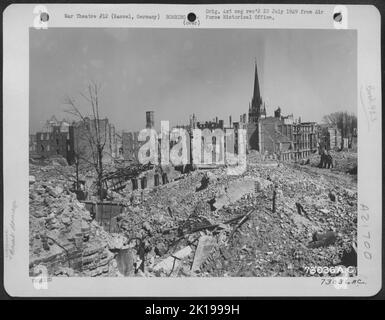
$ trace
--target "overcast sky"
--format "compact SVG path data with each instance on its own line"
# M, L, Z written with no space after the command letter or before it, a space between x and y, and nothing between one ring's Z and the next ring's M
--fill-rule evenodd
M294 114L295 119L301 115L302 121L320 121L323 115L340 110L356 113L357 81L356 32L348 30L252 30L208 29L204 30L176 29L87 29L83 28L35 30L30 28L30 133L39 131L47 119L54 115L58 118L69 117L64 111L69 108L63 104L65 96L71 96L78 100L85 114L89 109L78 93L84 91L90 79L103 85L100 95L102 115L108 117L118 130L139 130L145 127L145 110L155 110L156 128L160 128L160 120L168 120L173 124L187 124L190 114L195 113L199 121L209 120L217 116L227 122L230 114L238 122L240 113L246 113L252 96L254 76L254 62L257 58L262 98L266 103L268 115L272 115L274 110L280 105L283 114Z

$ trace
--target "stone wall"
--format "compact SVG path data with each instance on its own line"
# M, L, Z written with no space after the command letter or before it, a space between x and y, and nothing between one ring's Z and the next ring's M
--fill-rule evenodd
M61 131L60 126L53 126L51 132L37 132L35 140L35 153L40 156L44 157L57 156L62 156L67 159L68 163L72 164L73 160L73 144L72 127L68 128L71 130L65 132Z
M166 166L159 170L151 170L141 173L138 177L134 178L127 182L125 189L124 188L125 192L131 192L137 190L142 190L154 188L168 183L173 181L181 176L180 172L176 170L171 166Z
M336 149L341 148L342 144L342 140L341 133L339 129L332 127L334 128L328 128L328 135L329 149L333 150Z
M258 128L258 124L250 123L247 126L247 149L250 150L256 150L261 151L258 149L260 149L259 145L260 145Z

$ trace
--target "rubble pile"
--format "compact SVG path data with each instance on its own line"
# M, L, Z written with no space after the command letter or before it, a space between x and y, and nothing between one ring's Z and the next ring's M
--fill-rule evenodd
M333 161L333 168L330 169L330 171L338 173L349 173L348 171L354 170L355 167L357 169L357 152L341 151L335 151L331 150L329 152L332 157ZM320 155L317 153L313 153L309 159L310 161L310 165L314 167L318 166L320 162ZM357 171L350 173L356 175Z
M122 232L129 239L137 239L142 245L142 257L138 254L140 246L133 246L133 253L143 265L141 275L156 276L307 276L305 266L332 266L341 263L342 253L350 248L356 240L357 190L354 181L348 189L345 181L332 177L305 172L289 164L280 164L276 162L274 166L257 163L249 163L248 170L241 176L227 176L224 168L207 172L197 171L189 174L172 185L159 187L145 194L141 200L119 217ZM273 189L275 185L277 189L276 212L271 211ZM329 232L335 235L326 241L316 240ZM297 203L302 206L303 211L298 212Z
M117 271L111 263L114 256L109 249L107 239L114 237L106 233L96 222L92 221L90 214L85 208L84 204L76 200L76 195L69 191L69 186L66 179L58 174L56 179L53 178L53 172L58 172L49 167L32 167L30 179L30 214L29 218L30 232L29 244L30 248L30 273L34 274L34 266L45 265L50 275L59 276L103 276L114 275Z
M52 181L52 184L56 185L57 184L63 186L70 186L72 182L72 178L74 174L74 170L73 167L67 165L63 165L54 160L50 161L47 160L42 163L38 164L29 164L30 179L38 179L42 181Z
M54 171L31 165L30 216L31 231L30 236L31 268L41 262L48 265L53 274L68 274L70 269L74 275L90 275L167 277L258 276L311 276L307 270L312 267L357 264L351 249L355 246L357 234L357 178L345 173L346 169L355 158L339 153L337 170L320 169L315 166L315 156L305 165L289 162L283 163L273 159L262 159L254 154L248 155L247 170L241 175L229 176L225 168L191 171L168 183L141 190L124 189L118 194L110 193L127 206L117 218L117 234L107 233L92 220L84 207L69 190L64 176L47 177Z

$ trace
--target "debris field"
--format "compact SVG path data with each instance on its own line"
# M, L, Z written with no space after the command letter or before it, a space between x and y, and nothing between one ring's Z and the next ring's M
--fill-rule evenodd
M247 170L240 175L229 176L225 167L206 170L196 170L181 175L165 184L131 191L123 188L117 192L109 192L110 200L121 204L121 212L109 220L114 222L113 230L103 227L71 190L71 184L68 178L74 168L57 162L30 165L30 274L39 265L45 265L52 276L134 276L157 277L265 277L282 276L286 277L321 276L308 273L310 267L349 265L357 266L353 251L357 236L357 175L357 154L342 151L333 153L335 165L332 169L318 168L319 154L314 154L307 162L301 163L261 160L257 153L250 153L247 158Z

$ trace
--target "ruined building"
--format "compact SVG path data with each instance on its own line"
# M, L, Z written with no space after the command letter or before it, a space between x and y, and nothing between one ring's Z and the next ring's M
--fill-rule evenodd
M122 146L123 156L125 160L129 160L137 162L138 161L137 156L141 144L138 140L138 138L139 132L123 132L122 137Z
M336 150L341 148L342 146L342 139L341 130L336 127L337 126L332 126L325 124L320 124L322 125L318 125L319 147L321 152L324 150Z
M214 121L197 122L196 126L197 128L202 130L207 129L211 130L220 129L224 130L224 121L222 120L218 120L218 117L216 117Z
M94 156L97 154L96 147L99 137L101 145L104 145L103 152L103 161L107 162L113 160L119 155L118 144L118 137L116 133L115 126L109 122L108 118L96 120L86 117L84 121L75 122L72 124L73 130L74 150L75 154L81 158L92 161ZM100 134L97 134L98 130Z
M76 157L86 160L92 161L93 156L92 153L96 154L96 120L92 120L86 117L85 121L81 121L70 123L66 120L58 121L54 116L48 120L42 130L34 135L30 135L30 152L32 156L47 158L53 156L63 156L69 164L73 164ZM114 125L110 124L107 118L99 120L99 126L101 141L104 145L103 154L104 161L108 161L115 158L119 155L118 144L118 137L115 131Z
M276 109L273 116L267 116L265 103L262 100L260 92L257 64L255 64L255 72L253 96L249 106L247 129L247 144L248 150L256 150L263 154L271 155L282 160L296 160L307 156L311 153L317 151L317 135L315 122L308 122L294 121L293 115L286 116L282 116L280 107ZM240 120L244 120L243 115Z
M29 152L30 156L36 156L37 154L37 147L36 134L30 134L29 137Z
M53 156L62 156L67 159L68 163L72 165L74 158L74 151L73 128L67 120L58 121L54 116L49 120L47 121L42 131L36 133L34 145L35 153L37 156L46 158Z
M138 164L138 152L140 148L145 142L138 140L139 131L133 131L129 132L123 131L122 136L122 152L124 160L132 161ZM155 125L154 115L154 111L146 111L146 129L154 129Z

